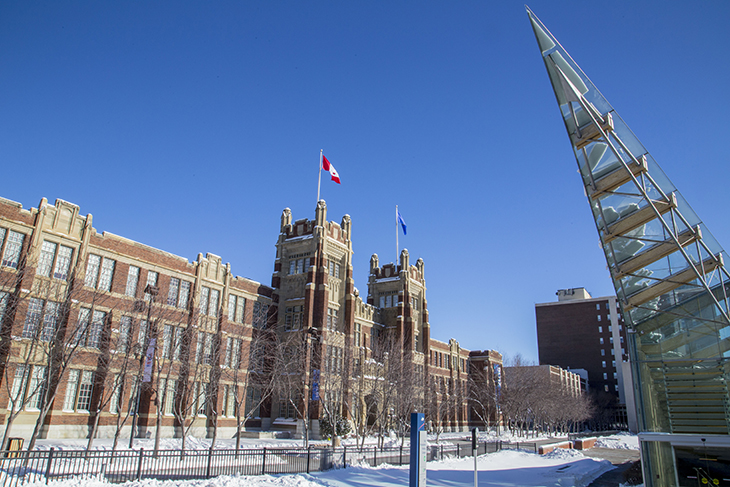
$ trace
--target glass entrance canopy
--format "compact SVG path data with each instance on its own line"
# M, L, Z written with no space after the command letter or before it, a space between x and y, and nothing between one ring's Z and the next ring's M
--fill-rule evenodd
M683 478L677 462L686 465L695 450L681 446L687 438L715 438L714 445L727 445L730 420L727 380L730 369L730 321L728 317L728 295L730 291L730 276L724 266L725 252L646 149L596 87L529 8L528 13L571 143L628 331L628 343L640 431L665 434L661 442L656 435L641 436L646 485L696 485L697 479ZM720 458L729 458L726 451Z

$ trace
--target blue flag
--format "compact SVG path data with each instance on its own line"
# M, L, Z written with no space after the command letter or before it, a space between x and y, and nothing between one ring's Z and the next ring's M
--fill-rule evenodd
M406 229L406 224L400 213L398 209L396 209L397 223L401 225L404 235L406 235L407 234Z

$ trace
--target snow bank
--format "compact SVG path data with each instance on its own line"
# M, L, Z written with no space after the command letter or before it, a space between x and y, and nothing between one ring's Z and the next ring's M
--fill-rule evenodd
M577 451L558 450L542 456L536 454L517 451L504 451L478 457L479 487L526 487L550 485L584 487L607 470L613 468L610 462L585 457ZM127 482L126 487L401 487L408 484L409 471L407 466L399 467L382 465L378 467L359 466L313 474L249 476L223 476L206 480L172 481L143 480L139 482ZM428 487L452 487L456 485L470 485L473 481L473 457L429 462L427 469ZM113 487L113 485L99 479L78 477L63 481L52 481L48 485L52 487ZM46 486L40 483L27 485L34 487Z
M604 437L599 437L595 443L595 447L616 449L639 450L639 443L638 436L629 434L620 434Z

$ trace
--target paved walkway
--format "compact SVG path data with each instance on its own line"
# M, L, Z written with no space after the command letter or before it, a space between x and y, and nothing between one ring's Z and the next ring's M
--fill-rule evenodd
M588 487L618 487L624 480L624 472L632 466L634 462L638 461L640 457L639 451L635 450L600 448L594 448L580 451L586 456L608 460L617 467L603 474L592 482Z

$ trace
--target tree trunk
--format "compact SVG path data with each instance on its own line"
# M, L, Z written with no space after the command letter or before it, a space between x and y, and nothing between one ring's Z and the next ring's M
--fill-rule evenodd
M89 438L87 444L87 449L86 447L87 452L91 450L93 443L95 437L97 432L100 415L100 411L97 410L94 415L92 426L89 434Z
M4 434L0 450L4 451L8 449L9 445L11 427L12 427L14 420L18 417L19 412L14 411L14 406L8 415Z

